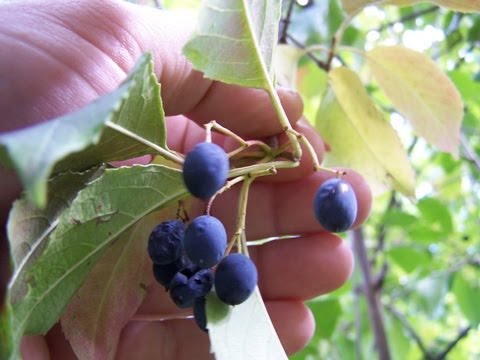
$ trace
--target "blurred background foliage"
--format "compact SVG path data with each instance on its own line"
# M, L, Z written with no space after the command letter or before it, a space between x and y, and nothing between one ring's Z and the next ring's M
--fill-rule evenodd
M462 14L428 3L402 7L384 5L380 7L368 6L354 18L344 35L342 44L367 50L379 45L403 45L430 56L455 84L462 96L465 106L465 114L461 129L460 157L456 159L450 155L433 149L422 139L415 136L408 122L392 108L389 102L371 80L362 58L352 52L338 52L333 64L343 64L356 71L367 86L368 91L397 132L407 149L416 177L416 201L411 201L395 191L386 192L375 199L370 219L362 228L345 236L345 241L350 241L357 259L353 276L341 289L308 302L314 315L317 327L313 338L303 351L292 356L291 360L336 359L462 359L480 359L480 135L480 13ZM280 26L288 26L285 41L300 48L318 44L329 47L333 36L346 16L339 0L295 0L290 10L290 0L284 0L284 20ZM297 72L297 88L305 101L305 116L314 120L323 95L328 85L326 72L317 65L325 60L326 53L312 53L301 59ZM150 1L143 2L167 8L191 9L198 8L200 0L178 0ZM361 255L355 243L360 240L367 253ZM383 335L385 343L378 344ZM360 267L362 260L367 269Z

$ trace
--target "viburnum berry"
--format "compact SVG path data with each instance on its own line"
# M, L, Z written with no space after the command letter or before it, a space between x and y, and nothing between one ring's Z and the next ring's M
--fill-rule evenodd
M225 151L219 146L213 143L204 142L196 145L187 155L183 167L183 177L185 185L191 194L196 197L202 199L208 199L218 191L225 183L228 177L229 165L229 158Z
M185 230L185 226L183 222L179 220L168 220L157 225L150 234L148 242L148 252L151 259L154 263L162 265L168 264L173 262L181 256L183 249L183 239Z
M194 264L202 268L210 268L216 265L220 260L224 254L227 244L227 236L226 231L222 223L215 217L208 215L203 215L194 219L186 228L184 240L184 245L185 253Z
M215 290L219 299L225 303L231 305L237 305L243 303L253 293L258 281L258 276L256 266L250 258L240 253L234 253L227 256L221 260L215 272Z
M350 228L356 219L358 206L356 196L352 187L347 181L339 178L333 178L326 181L320 186L315 195L313 203L314 213L318 221L324 229L333 232L341 232Z

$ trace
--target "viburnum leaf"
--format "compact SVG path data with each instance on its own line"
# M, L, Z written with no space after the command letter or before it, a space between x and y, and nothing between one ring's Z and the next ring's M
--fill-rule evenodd
M24 277L30 267L42 252L47 242L48 236L58 223L58 219L61 214L70 204L76 195L88 182L101 175L103 168L93 168L85 173L74 173L70 172L59 175L49 181L48 202L46 208L40 210L25 198L17 200L10 211L7 227L13 270L10 280L11 284L7 293L7 305L0 316L0 359L17 359L18 355L14 351L18 350L12 332L14 328L12 309L10 302L12 298L19 297L27 291Z
M0 310L0 359L9 360L16 360L20 358L19 354L20 350L18 344L18 340L14 338L13 333L13 314L11 306L7 301L5 304Z
M278 23L281 13L281 2L276 0L257 1L253 0L208 0L203 2L196 31L191 39L184 47L184 53L196 69L202 71L206 77L227 83L258 88L269 89L269 83L274 77L274 51L278 35Z
M43 252L19 279L23 279L24 290L12 299L14 331L14 339L19 340L23 334L44 334L58 320L72 296L81 285L95 264L102 256L111 243L145 216L156 210L174 203L187 194L180 171L157 165L148 165L107 169L102 176L94 180L79 192L68 208L62 213L55 228L49 235Z
M330 71L329 78L331 89L324 98L317 115L316 125L321 135L330 147L331 151L327 153L327 164L333 166L347 166L361 173L369 183L374 193L378 194L392 187L409 196L414 196L414 176L406 152L394 130L375 106L358 77L354 72L344 67L339 67Z
M478 284L477 277L474 276L470 277L460 271L455 273L452 287L452 291L456 297L459 308L465 317L473 327L477 327L480 323L480 310L478 306L478 301L480 294L480 287Z
M408 6L413 5L419 3L424 3L426 2L451 9L455 11L464 12L475 12L480 11L480 0L391 0L384 3L399 6ZM369 5L375 5L375 3L378 3L378 0L341 0L343 9L349 14L353 14L358 11Z
M215 355L216 360L277 360L288 359L272 324L262 299L260 292L257 288L249 298L244 303L235 306L225 315L217 316L215 320L211 322L211 313L218 314L218 303L207 298L207 313L208 323L207 325L211 342L211 350ZM220 309L220 313L226 314L225 312Z
M430 144L443 151L451 153L454 157L458 157L460 138L460 127L463 116L463 104L460 94L451 80L436 66L435 62L423 54L401 46L379 46L368 52L366 58L375 79L398 111L402 113L411 123L416 133L426 139Z
M121 331L135 313L143 300L151 277L147 271L151 271L151 262L146 251L148 238L152 229L159 221L159 215L157 211L145 217L138 222L129 230L120 235L92 270L85 282L73 297L61 319L62 329L78 359L114 359Z
M14 287L22 282L17 280L17 275L21 273L25 273L25 268L34 261L45 247L48 237L58 224L59 218L62 213L71 203L79 191L85 187L88 182L92 181L103 173L104 168L98 167L81 173L71 172L63 173L53 178L49 182L48 198L47 206L43 209L38 208L24 197L14 202L9 215L9 220L7 226L7 231L10 244L10 250L14 267L14 271L11 279Z
M118 89L105 95L77 111L40 124L0 135L0 163L14 168L18 174L29 199L40 207L45 207L47 198L47 180L51 175L68 170L83 170L104 162L126 159L150 153L155 153L153 149L128 136L122 134L115 129L109 128L110 123L134 132L138 136L166 149L166 134L163 109L160 97L160 88L153 71L151 55L146 54L139 61L127 78Z

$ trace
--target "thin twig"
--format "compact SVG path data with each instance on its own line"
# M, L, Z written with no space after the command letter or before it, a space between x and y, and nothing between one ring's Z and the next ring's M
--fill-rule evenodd
M288 28L291 22L291 17L293 13L293 9L295 2L295 0L290 0L289 6L287 12L287 14L285 18L281 19L281 31L278 42L281 44L286 44L287 42L287 36Z
M401 17L396 20L386 23L382 25L373 31L381 32L390 27L398 23L403 23L407 21L413 20L419 17L430 13L439 10L439 6L432 6L409 14L408 14Z
M471 328L472 327L468 326L461 330L455 339L450 342L447 346L444 351L442 351L439 355L434 358L434 360L441 360L445 359L449 352L457 345L459 341L466 337L471 329Z
M431 358L431 354L425 346L422 340L413 327L401 312L396 309L392 304L386 304L385 307L402 325L406 331L415 342L418 346L422 352L424 356L424 358L429 359Z
M314 52L306 51L306 54L319 68L325 70L323 71L328 71L328 68L326 62L324 62L316 57L313 53ZM287 34L287 38L295 45L301 49L306 49L306 46L289 34Z
M480 172L480 160L473 149L471 147L468 141L464 135L465 134L461 134L460 136L460 140L463 151L467 160L470 161Z
M382 306L380 301L378 292L374 286L369 260L368 259L364 236L362 227L352 230L353 242L353 247L355 255L358 260L362 275L364 292L367 302L369 317L371 319L372 323L375 344L380 360L388 360L391 358L386 334L382 316Z

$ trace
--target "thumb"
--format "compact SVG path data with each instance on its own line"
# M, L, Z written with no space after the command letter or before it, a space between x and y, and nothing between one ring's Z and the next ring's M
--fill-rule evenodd
M190 118L201 124L215 120L237 133L245 136L264 137L279 133L282 129L268 94L264 90L247 88L233 85L229 85L204 78L200 73L194 70L182 53L182 49L194 31L197 15L192 12L167 12L130 4L123 3L124 8L137 19L141 19L141 25L146 30L141 32L138 41L141 51L151 51L154 57L156 68L162 87L162 97L167 115L187 114ZM288 118L294 123L301 118L303 110L303 104L299 95L295 92L282 88L277 91Z

